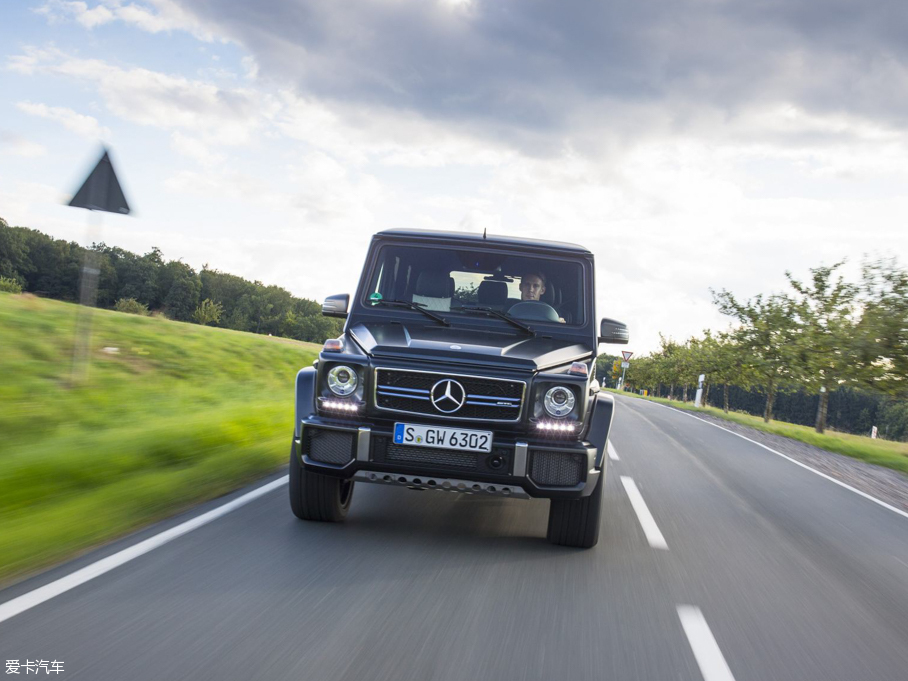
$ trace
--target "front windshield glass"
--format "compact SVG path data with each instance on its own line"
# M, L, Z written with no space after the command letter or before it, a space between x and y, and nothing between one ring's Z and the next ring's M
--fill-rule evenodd
M367 305L380 306L382 301L402 301L419 305L425 309L448 315L477 315L476 308L489 308L530 324L547 323L577 326L584 324L583 271L580 262L489 251L464 250L392 245L382 246L363 301Z

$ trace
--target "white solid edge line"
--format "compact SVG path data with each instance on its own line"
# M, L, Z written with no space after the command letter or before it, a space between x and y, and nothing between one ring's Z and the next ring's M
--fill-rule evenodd
M678 605L677 610L682 625L702 675L705 681L734 681L734 677L729 668L703 614L699 607L687 605Z
M669 409L675 412L695 419L703 423L717 428L741 438L777 455L809 471L859 495L879 505L904 517L908 518L908 513L856 488L817 470L770 447L734 431L676 408L656 402L645 401Z
M653 548L668 550L668 547L665 539L658 527L642 496L633 479L627 476L621 476L621 480L649 544Z
M266 484L218 507L100 560L36 589L15 598L0 605L0 623L21 613L91 580L171 541L219 518L287 483L289 475Z
M619 456L617 452L609 440L607 443L607 450L609 458L614 461L620 461Z

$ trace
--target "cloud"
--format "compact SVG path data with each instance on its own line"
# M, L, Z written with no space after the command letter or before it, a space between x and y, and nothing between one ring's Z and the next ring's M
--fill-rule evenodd
M24 101L16 104L17 108L28 114L60 123L68 130L88 139L96 139L107 138L111 135L109 129L101 126L97 119L91 116L78 113L66 107L50 107L44 104Z
M267 112L267 105L256 92L242 88L226 89L204 81L138 68L123 68L100 60L75 57L53 48L28 48L23 54L10 57L7 67L25 75L50 74L63 76L94 85L112 113L132 123L160 128L190 131L223 145L245 144L261 123L261 116Z
M42 156L47 152L46 147L10 131L0 130L0 148L6 153L25 158L32 158Z
M172 0L146 0L144 4L122 2L118 0L110 0L90 6L84 1L50 0L34 11L45 16L52 22L59 22L71 18L86 28L90 29L115 22L120 22L150 33L178 31L187 31L201 41L212 42L215 38L214 33L206 27L191 13Z
M249 49L263 76L292 81L299 93L321 99L414 112L428 119L470 126L476 134L505 140L529 153L557 154L564 136L594 138L603 134L619 139L648 137L653 117L677 131L700 125L703 113L734 117L751 108L789 103L813 115L844 113L903 129L908 117L908 71L905 66L908 6L898 0L873 0L860 6L841 0L826 3L798 0L782 3L689 0L655 3L591 3L581 0L554 3L505 0L456 3L418 0L285 3L281 0L207 2L203 0L182 0L182 6Z

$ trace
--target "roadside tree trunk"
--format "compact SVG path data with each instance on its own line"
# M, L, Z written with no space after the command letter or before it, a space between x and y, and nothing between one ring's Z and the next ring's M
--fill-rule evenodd
M727 414L729 410L729 396L728 383L724 383L724 412Z
M775 389L774 382L770 381L767 386L767 395L764 413L764 422L768 422L772 420L772 412L775 395Z
M816 418L815 429L820 434L824 433L826 426L826 421L828 409L829 391L825 390L819 393L819 401L817 414Z
M682 396L682 402L687 402L688 388L689 387L685 384L683 387Z
M668 398L669 400L673 400L674 398L674 383L671 383L670 386Z
M703 407L707 406L710 386L710 383L705 383L704 385L702 398L701 402L701 406Z

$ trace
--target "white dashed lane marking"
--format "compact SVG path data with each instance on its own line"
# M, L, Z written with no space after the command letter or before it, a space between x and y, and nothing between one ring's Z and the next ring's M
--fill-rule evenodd
M668 550L667 544L633 479L627 476L621 476L621 481L625 489L640 524L649 543L652 548L663 549Z
M620 460L617 452L613 446L610 441L607 444L607 449L608 455L611 460L616 461Z
M703 677L704 681L734 681L734 677L729 668L702 612L698 607L689 605L678 605L677 610L681 623Z

